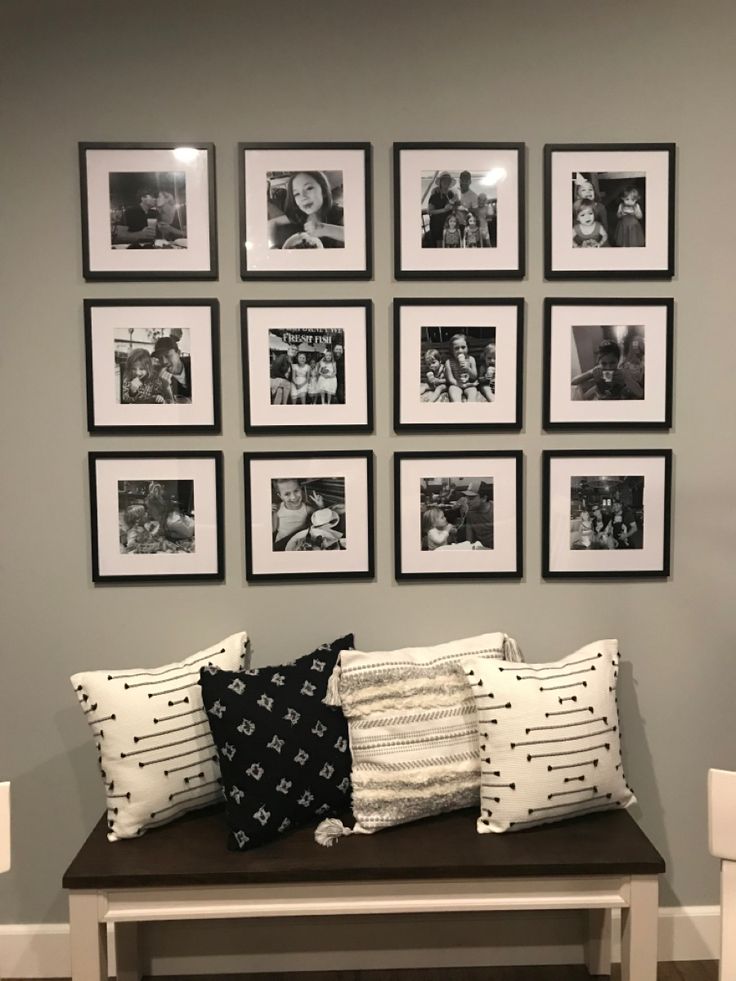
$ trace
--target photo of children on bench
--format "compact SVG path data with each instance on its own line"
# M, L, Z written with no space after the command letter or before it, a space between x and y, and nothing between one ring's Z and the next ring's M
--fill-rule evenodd
M646 174L642 172L593 172L587 173L575 172L572 176L571 216L573 247L578 248L600 247L637 248L646 246L645 198L646 194Z
M424 171L421 176L421 200L422 248L497 248L497 191L494 185L489 185L487 173L463 170L459 172L441 171Z
M149 481L118 481L118 504L120 535L120 553L151 554L162 552L195 552L194 485L194 480L153 480Z
M645 327L641 325L572 325L571 363L571 400L643 400L645 396Z
M293 329L271 329L268 336L271 405L345 405L345 340L344 331L336 328L322 331L295 328Z
M496 328L490 325L481 327L464 327L426 326L421 328L420 398L422 402L493 402L495 398L496 372Z
M291 551L338 550L347 548L345 504L345 477L309 478L289 478L271 479L272 517L272 551Z
M640 476L600 476L590 477L580 476L571 478L570 517L570 547L575 550L588 549L642 549L644 538L644 513L643 509L644 477Z
M430 551L450 549L467 549L478 550L494 548L493 493L493 477L427 477L420 481L421 551Z

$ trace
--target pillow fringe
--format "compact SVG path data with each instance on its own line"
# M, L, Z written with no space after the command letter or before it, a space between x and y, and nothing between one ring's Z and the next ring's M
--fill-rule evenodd
M326 694L322 704L329 706L339 707L342 703L339 690L339 685L341 673L340 659L338 658L328 682Z
M314 834L314 838L317 843L325 847L332 847L340 838L356 834L365 834L370 833L356 823L353 828L347 827L340 819L334 818L327 818L320 823L315 830Z
M516 640L508 635L504 635L503 648L504 659L509 662L522 663L524 659L520 648Z

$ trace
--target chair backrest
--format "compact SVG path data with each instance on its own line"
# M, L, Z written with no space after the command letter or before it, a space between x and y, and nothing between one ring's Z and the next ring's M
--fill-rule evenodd
M8 871L10 867L10 782L4 782L0 784L0 873Z
M736 861L736 772L714 769L710 769L708 777L709 850L714 856L731 861Z

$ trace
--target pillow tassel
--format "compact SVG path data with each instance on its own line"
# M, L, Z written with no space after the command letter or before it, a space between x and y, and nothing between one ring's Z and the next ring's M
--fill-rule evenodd
M331 847L337 842L340 837L352 835L356 831L344 825L342 821L336 818L327 818L320 823L315 830L314 835L315 841L320 845L327 847Z
M508 635L504 635L503 650L505 660L509 662L515 662L519 663L523 662L523 655L516 640Z
M341 672L339 657L328 682L326 694L323 700L324 705L339 707L342 703L339 691L339 684Z

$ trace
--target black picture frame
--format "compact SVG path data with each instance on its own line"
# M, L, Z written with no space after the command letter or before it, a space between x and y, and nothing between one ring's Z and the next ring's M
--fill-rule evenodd
M394 271L395 280L504 280L523 279L526 273L526 191L525 186L526 144L517 142L398 142L393 144ZM409 220L413 220L414 207L402 199L402 156L411 153L424 155L425 164L439 174L441 168L460 172L473 164L470 155L489 156L507 154L515 155L515 171L516 193L509 196L516 209L516 219L511 232L503 235L505 263L500 258L501 252L496 253L498 239L493 248L477 250L496 262L496 266L490 261L486 267L448 268L441 263L430 263L431 254L445 252L422 247L410 247L411 238L407 234ZM432 158L438 150L441 160L460 151L468 155L464 163L454 166ZM489 173L495 168L493 164L478 161L478 165ZM404 207L410 208L410 214L404 215ZM411 251L415 253L414 258L410 258ZM403 189L409 192L408 186Z
M218 278L218 260L215 159L215 146L213 142L189 141L175 142L161 141L157 142L82 142L78 143L80 178L83 277L87 281L115 281L214 280ZM124 259L115 262L107 255L108 266L103 263L104 256L98 256L91 242L90 231L93 215L101 222L103 213L101 200L92 207L89 190L90 170L88 154L94 151L107 151L111 154L142 153L149 151L152 155L159 151L203 151L206 156L207 188L205 232L200 235L200 240L192 243L193 256L195 247L207 258L195 268L157 268L153 262L148 263L148 252L160 256L169 249L136 250L146 252L146 266L138 269L124 267ZM176 164L177 169L183 170L193 161L184 159ZM105 221L111 220L109 210ZM110 166L114 166L114 160L110 158ZM101 174L106 172L101 166Z
M243 453L246 580L251 583L267 582L336 581L370 580L375 577L374 510L374 454L372 450L344 450L248 452ZM255 547L253 530L255 515L252 467L263 463L262 481L275 482L280 479L299 482L311 466L314 474L306 478L312 482L320 481L318 464L323 462L331 476L325 479L343 481L342 493L344 505L347 495L346 484L350 479L364 495L363 508L366 524L356 537L362 542L355 552L356 567L350 568L349 548L345 550L346 560L340 564L339 557L344 552L331 550L327 560L317 559L318 567L308 558L291 571L277 556L302 551L284 547L275 549L276 539L271 523L273 513L272 488L261 488L257 509L263 521L263 529L260 539L261 547ZM335 473L336 461L345 461L342 477ZM306 537L307 531L303 529L293 534L289 533L289 540L299 536ZM350 515L346 512L344 526L350 536ZM316 502L317 510L333 510L323 504ZM316 550L318 556L328 553ZM354 467L352 476L348 464ZM271 568L265 568L270 560ZM333 568L327 568L332 560Z
M138 298L94 299L86 298L83 305L84 312L87 415L87 429L91 435L204 435L219 434L221 430L220 349L220 322L219 301L213 298L191 299L146 299ZM98 419L95 394L95 310L116 310L157 310L161 308L184 308L209 312L209 346L205 354L209 357L211 370L207 380L211 385L212 398L211 409L212 423L150 424L101 423ZM172 321L171 328L181 325ZM129 341L132 348L132 327Z
M393 354L394 358L393 387L393 420L395 433L488 432L508 432L521 431L523 424L524 309L525 301L521 298L498 297L453 299L445 298L414 298L403 297L393 299ZM417 365L405 365L402 350L404 343L402 335L404 312L424 307L431 309L459 311L463 309L474 311L484 308L510 311L514 319L514 337L507 342L512 349L509 358L504 360L507 375L513 372L514 392L507 400L509 404L504 415L497 412L501 405L478 400L483 407L490 406L487 421L442 421L438 418L429 418L430 411L433 417L436 410L426 407L427 421L416 421L422 412L417 413L414 421L407 421L402 414L404 408L402 395L408 378L410 385L417 374ZM421 335L417 340L416 362L419 362ZM419 328L451 331L453 327ZM499 340L498 328L494 328L497 349ZM458 325L456 329L461 332L469 327ZM411 324L411 332L416 334L416 325ZM450 406L449 401L438 404Z
M394 573L397 581L435 580L494 580L507 579L520 580L523 576L523 453L519 450L469 450L465 451L420 451L400 452L394 453ZM402 520L404 465L420 464L426 461L429 466L434 463L438 469L448 469L441 464L456 463L466 465L471 460L480 467L485 460L511 463L513 472L507 476L506 508L511 498L512 518L498 522L499 526L512 525L511 530L506 532L504 543L506 557L499 560L499 568L482 568L477 561L475 569L470 568L469 556L483 556L483 552L470 549L452 553L442 568L437 568L436 556L439 549L426 549L423 540L416 555L416 547L410 556ZM493 517L492 529L493 545L488 551L495 551L498 545L496 530L496 505L500 498L494 488ZM417 468L411 476L413 486L423 480ZM425 558L428 563L426 569L421 568ZM464 476L478 479L466 471ZM438 475L449 479L449 474ZM463 569L463 559L468 564ZM414 562L415 568L407 567ZM421 518L419 524L423 531Z
M629 580L669 578L671 565L672 476L673 454L671 449L647 449L567 450L545 450L542 454L542 574L544 579ZM606 461L612 459L632 462L632 467L627 468L623 463L613 465L622 469L615 475L621 482L642 476L642 502L643 516L638 514L639 505L630 504L643 542L630 549L612 548L598 541L595 548L582 545L583 530L582 521L573 529L571 474L589 480L596 461ZM645 461L650 461L650 480L661 481L661 494L655 494L654 505L659 507L659 515L654 514L655 530L649 536L651 543L647 542L647 530L653 521L643 506L643 494L646 488ZM596 522L593 509L591 541L602 536L615 535L612 514L609 529L608 514L602 514L600 522ZM556 461L580 460L580 468L561 466L561 473L553 475L552 469ZM551 543L553 533L558 541L568 541L567 548L558 548L553 558ZM607 478L602 474L592 476L604 481L614 475L609 472ZM557 507L553 509L552 496L557 488ZM610 469L599 464L598 469Z
M597 143L593 144L547 144L544 148L544 273L546 280L597 279L669 280L675 273L676 147L675 143ZM647 245L646 236L652 237L650 229L640 236L645 239L641 253L629 247L625 251L633 264L604 265L608 253L620 250L574 248L569 244L572 226L568 210L572 208L566 188L566 177L563 172L558 185L555 169L555 157L558 153L576 156L577 162L568 159L566 166L570 174L605 173L607 169L590 155L613 154L611 165L620 169L609 173L622 173L622 182L638 179L632 164L634 155L641 155L640 165L657 166L666 173L666 188L657 190L653 184L647 193L646 182L649 178L644 171L644 192L657 202L657 214L666 208L666 241ZM591 259L585 258L582 253L593 255ZM641 261L638 266L632 262L637 258ZM663 158L659 165L656 159L659 155ZM587 167L585 154L589 154Z
M240 274L243 280L279 281L290 280L370 280L373 276L372 174L372 144L365 142L239 142L238 146L239 228ZM249 221L246 169L247 155L253 151L263 154L271 152L278 154L285 152L325 155L331 152L336 154L357 152L360 156L363 173L359 198L365 224L361 235L356 233L361 245L356 252L356 264L348 268L324 268L324 263L300 268L254 268L249 259L254 243L258 244ZM266 257L283 251L283 247L265 251ZM300 254L312 253L312 249L301 248ZM323 163L319 171L330 170ZM296 163L294 172L302 172ZM337 253L338 249L326 249L331 253ZM268 170L263 170L264 181Z
M181 582L188 583L223 582L225 575L223 477L223 455L221 451L209 450L161 450L151 451L142 450L138 451L93 451L88 454L89 491L90 495L92 577L94 584L159 583ZM127 461L131 460L152 461L211 461L214 480L211 492L210 508L214 509L215 519L209 542L215 568L210 571L143 573L102 572L100 538L104 523L100 521L100 503L98 493L99 465L107 461ZM109 526L106 530L109 541L115 540L115 530ZM119 548L119 520L116 516L118 535L117 543ZM145 482L149 477L140 477L141 482Z
M674 299L670 297L611 298L549 297L544 300L543 379L543 427L548 432L603 431L665 431L671 429L673 394ZM562 317L564 309L593 311L600 308L619 309L625 317L630 309L651 310L649 323L643 325L642 340L653 356L646 358L647 376L656 386L659 396L651 407L646 407L647 389L642 376L643 394L640 405L644 411L639 419L632 418L632 412L638 405L638 400L607 400L603 402L573 402L572 397L566 405L559 395L566 385L571 389L571 378L555 379L552 366L554 362L563 361L562 368L569 372L569 360L564 363L562 351L558 355L556 340L553 336L553 319L558 311ZM572 419L571 414L583 414L584 407L588 409L588 418ZM553 410L552 401L560 402L560 408ZM561 328L577 329L571 324L564 323ZM617 324L628 322L620 318L611 322ZM568 419L559 418L567 411ZM619 342L623 357L624 346ZM618 326L613 331L622 331Z
M367 299L331 300L249 300L241 300L241 352L243 395L244 429L247 435L321 435L332 433L368 434L374 432L373 323L373 302ZM300 309L309 311L330 310L362 311L362 335L357 342L363 344L364 360L363 390L360 394L358 412L363 421L352 421L303 424L293 423L256 423L255 418L267 415L273 406L253 405L254 391L251 382L251 356L255 353L250 338L250 311L296 311ZM321 405L295 406L293 416L315 409L321 410ZM346 358L350 353L346 334L352 329L346 323L343 332L343 343ZM334 405L336 419L341 409L351 409L347 402ZM292 322L291 329L300 330L298 324ZM317 326L304 329L318 331Z

